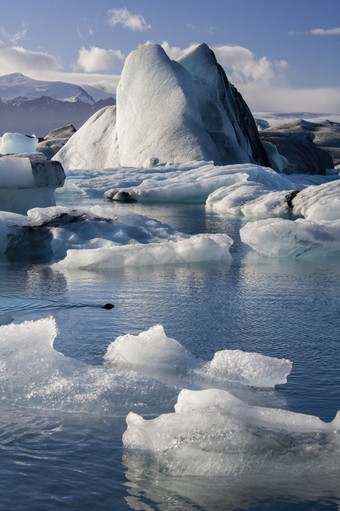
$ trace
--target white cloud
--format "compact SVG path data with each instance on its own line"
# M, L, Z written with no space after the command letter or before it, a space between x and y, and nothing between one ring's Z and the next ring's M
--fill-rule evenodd
M109 21L108 19L109 24L114 27L118 24L120 24L124 27L129 29L133 31L142 31L146 30L151 29L151 25L147 24L143 16L130 12L128 9L125 8L121 9L112 9L108 11Z
M7 45L2 41L0 41L0 67L2 74L7 74L15 72L27 73L31 75L36 72L39 73L50 70L55 70L60 69L61 65L59 59L45 52L40 52L28 50L20 46L11 46Z
M309 32L313 35L326 36L340 35L340 27L336 27L328 29L315 28L317 29L313 29Z
M93 46L88 50L83 46L79 51L79 55L76 68L82 70L86 72L94 72L121 67L124 61L125 57L123 53L119 50L105 49Z
M328 113L340 113L340 87L301 88L295 88L291 86L284 87L270 86L266 86L256 83L248 83L237 87L250 108L254 112L303 112Z
M22 30L16 33L9 33L5 28L1 27L0 31L5 38L13 44L19 43L17 42L27 36L26 35L28 30L28 24L24 22L22 24Z
M264 83L268 83L276 77L276 70L288 67L288 63L284 60L276 61L272 63L264 56L258 59L249 49L239 46L220 45L211 47L215 54L218 61L225 69L232 82L239 83L246 83L254 81ZM167 41L163 41L162 46L171 59L175 60L179 58L187 52L195 48L198 44L192 44L188 47L184 49L170 45Z

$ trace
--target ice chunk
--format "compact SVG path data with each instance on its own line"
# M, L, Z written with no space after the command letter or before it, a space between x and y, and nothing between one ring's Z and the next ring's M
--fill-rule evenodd
M66 357L53 348L54 340L57 334L55 318L50 317L35 321L27 321L23 323L0 326L0 400L13 403L21 406L81 413L98 414L102 416L124 416L128 410L134 409L148 413L156 411L159 407L169 409L176 399L176 390L153 379L131 372L88 365L73 358Z
M212 360L208 362L196 358L174 339L167 337L161 325L157 325L136 336L129 334L120 337L110 344L104 358L106 365L110 367L118 367L138 371L166 382L173 381L184 386L186 381L199 386L213 385L226 386L236 383L242 385L265 388L272 388L277 384L287 383L287 376L291 373L292 363L288 360L265 356L257 353L249 353L238 350L225 350L216 352Z
M36 184L33 176L31 164L29 158L0 157L0 188L11 188L18 187L16 188L35 187Z
M136 336L129 334L118 337L114 342L110 344L104 357L107 366L124 368L136 371L145 372L153 375L165 373L185 373L188 369L189 359L193 358L183 346L174 339L167 337L161 325L156 325Z
M293 185L286 177L277 173L273 170L254 166L253 168L246 169L243 173L244 177L242 180L215 190L207 199L206 204L207 208L222 214L231 215L237 215L248 218L265 218L277 216L287 217L291 212L291 208L287 201L290 195Z
M37 142L38 144L38 139L35 135L30 136L17 133L13 133L5 132L2 137L0 147L0 154L8 154L31 153L36 152Z
M264 255L276 257L301 257L334 255L340 251L340 220L319 222L314 222L306 220L300 219L293 221L277 218L273 219L262 220L252 223L247 223L240 231L241 240L260 253Z
M97 249L79 250L68 250L66 258L52 266L56 269L76 269L97 271L102 269L121 268L128 266L133 266L137 267L155 265L168 264L189 263L230 260L231 256L229 250L233 242L229 236L225 234L199 234L175 241L165 241L157 243L139 244L120 246L110 246Z
M240 350L225 350L216 352L212 360L195 369L195 375L201 375L205 382L217 383L234 382L245 385L257 387L269 388L273 387L277 384L283 384L287 382L287 377L290 373L292 368L292 362L288 360L265 356L257 353L244 352Z
M298 216L300 215L311 221L338 220L340 219L340 180L335 180L333 181L315 186L309 186L299 192L293 200L293 213Z
M184 389L179 394L174 413L162 415L152 420L146 420L132 412L127 417L127 429L122 436L125 448L151 451L157 456L158 462L164 471L173 475L214 475L237 474L262 471L269 474L273 471L282 471L283 466L290 466L291 471L300 464L313 466L321 462L327 462L329 471L335 470L339 453L339 434L340 412L332 423L325 423L317 417L296 413L285 410L250 406L223 390L211 389L200 391L192 391Z
M24 251L29 255L36 240L44 238L48 245L44 247L42 242L40 248L53 252L53 257L57 259L66 256L66 250L73 248L95 248L134 243L141 243L176 240L186 237L170 226L150 218L109 206L97 206L82 208L76 208L61 206L29 209L27 216L0 214L0 229L3 234L2 240L9 237L5 245L1 245L4 252L9 244L15 244L19 256ZM15 257L14 251L11 257Z
M12 239L16 234L17 228L25 225L27 220L25 216L16 213L6 212L0 211L0 253L5 253L11 245Z

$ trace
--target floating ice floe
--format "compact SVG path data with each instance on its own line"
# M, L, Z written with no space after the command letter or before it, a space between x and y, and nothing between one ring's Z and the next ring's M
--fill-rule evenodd
M265 356L257 353L250 353L239 350L225 350L216 352L212 360L208 362L196 358L174 339L167 337L161 325L157 325L136 336L129 334L119 337L110 344L104 357L105 364L110 367L121 368L137 371L164 381L178 381L178 378L190 380L191 384L202 385L226 385L235 384L264 388L272 388L278 384L283 384L287 382L287 376L291 373L292 363L288 360Z
M285 175L280 174L269 168L251 164L242 164L215 166L212 162L202 161L188 161L184 163L150 166L143 168L128 168L69 170L67 174L66 186L58 192L60 200L72 193L85 194L89 197L101 198L104 193L109 200L115 199L115 195L120 192L126 192L132 200L140 202L199 202L204 203L210 194L222 187L229 187L238 183L245 184L249 182L254 182L263 185L264 190L273 191L294 190L294 185Z
M315 186L309 186L300 191L292 200L293 214L297 216L302 216L309 220L318 222L321 221L334 221L340 219L340 179L332 181Z
M0 252L5 253L10 250L13 256L22 254L25 249L29 256L35 245L42 253L50 251L55 259L65 257L67 250L73 248L95 248L134 243L142 244L143 243L176 240L180 240L183 235L170 226L144 216L109 206L98 206L84 208L76 208L61 206L42 208L35 208L28 211L27 215L22 215L6 212L0 212Z
M310 186L300 191L291 199L292 213L296 216L305 216L294 221L279 219L269 219L246 224L240 231L241 240L262 254L276 257L323 256L334 255L340 252L340 179L316 186Z
M241 240L258 252L264 255L276 257L307 257L336 255L340 250L340 220L315 222L302 219L298 219L294 221L277 218L262 220L246 224L240 231Z
M287 469L300 473L302 466L306 473L313 473L322 467L321 473L325 470L332 472L338 469L340 415L339 411L332 423L325 423L317 417L296 413L281 409L266 408L248 405L224 390L211 389L199 391L192 391L184 389L179 394L174 413L165 414L151 420L146 420L132 411L127 417L127 429L123 435L123 446L128 449L148 451L152 453L160 471L174 476L191 475L227 475L266 472L269 476Z
M0 400L21 406L88 414L98 414L102 416L125 416L128 410L134 409L144 413L153 413L160 408L167 410L176 399L177 390L151 378L127 370L114 370L102 367L88 365L78 360L66 356L52 348L57 332L56 323L53 317L39 320L0 326Z
M74 250L68 250L65 258L52 266L55 269L74 269L98 271L98 270L120 268L131 266L138 267L168 264L189 263L229 260L231 257L229 249L233 242L229 236L225 234L199 234L173 241L164 241L156 243L140 244L133 244L121 246L114 245L101 247L96 249Z

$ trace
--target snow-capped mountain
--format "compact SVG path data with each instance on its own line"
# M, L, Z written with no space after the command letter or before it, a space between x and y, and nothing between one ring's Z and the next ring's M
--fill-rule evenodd
M8 75L0 76L0 136L7 131L17 132L30 134L34 133L38 136L45 136L50 130L64 125L71 124L78 128L96 111L105 106L115 104L115 96L90 86L81 86L60 81L52 82L32 79L20 73L14 73Z

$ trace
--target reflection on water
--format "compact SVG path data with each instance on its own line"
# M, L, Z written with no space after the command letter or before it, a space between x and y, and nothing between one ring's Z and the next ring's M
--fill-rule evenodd
M240 349L293 360L293 369L286 385L279 386L274 392L245 391L237 396L253 404L285 408L317 416L327 421L332 420L340 406L339 391L340 271L338 261L284 261L262 258L242 246L238 236L240 221L206 214L202 205L154 206L129 205L135 211L169 223L185 232L227 232L234 240L231 262L142 268L129 268L107 272L54 272L48 264L0 260L0 322L34 320L53 315L59 331L54 347L65 355L92 366L101 366L108 345L117 337L127 333L138 334L156 324L162 324L168 336L178 340L186 349L201 359L210 360L217 350ZM121 436L126 427L123 419L111 419L79 413L71 414L15 407L1 402L0 407L0 431L1 503L4 509L155 509L170 510L285 509L337 509L340 497L335 472L323 477L316 473L305 474L303 467L293 478L289 476L289 467L280 474L251 473L223 478L171 477L160 471L159 460L149 454L122 451ZM101 309L100 305L109 302L116 306L110 311Z

